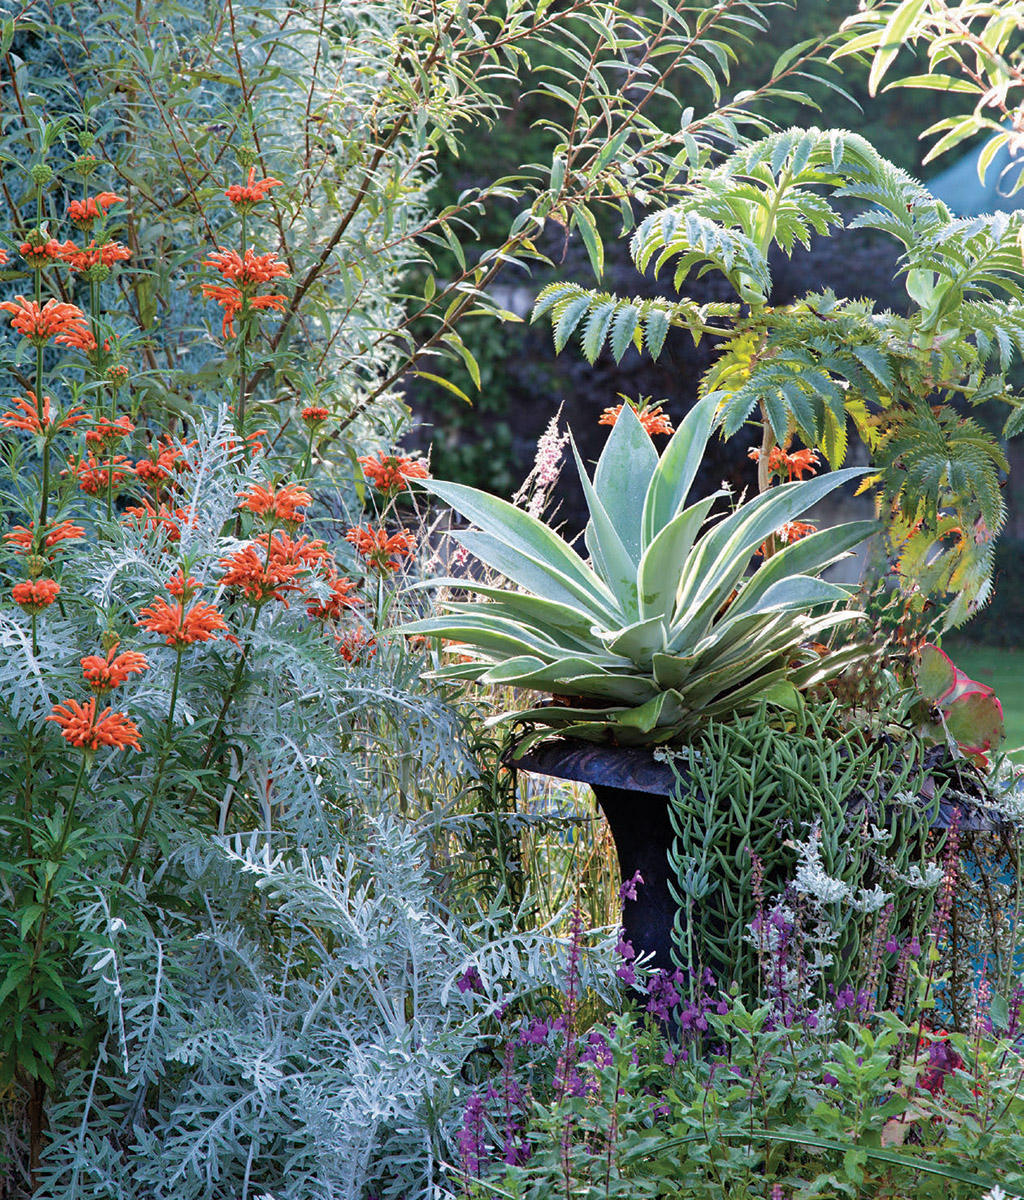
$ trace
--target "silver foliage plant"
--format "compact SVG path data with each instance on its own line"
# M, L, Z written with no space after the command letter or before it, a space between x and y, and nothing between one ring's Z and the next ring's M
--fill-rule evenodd
M47 1155L42 1195L69 1197L108 1196L117 1200L225 1196L246 1200L360 1197L368 1186L380 1197L447 1197L442 1165L458 1161L455 1135L469 1091L459 1072L481 1041L483 1023L500 1005L539 987L557 987L566 976L569 944L555 935L555 920L529 933L505 934L506 917L487 913L467 922L437 909L425 827L384 815L362 821L346 847L316 856L301 851L277 852L263 835L187 842L170 865L197 906L189 915L157 910L129 923L114 917L101 888L81 918L93 945L84 963L92 994L108 1030L94 1066L75 1069L76 1085L52 1115L57 1136ZM613 935L606 930L583 951L580 983L610 1002L615 994ZM472 965L482 981L484 995L458 989L458 980Z

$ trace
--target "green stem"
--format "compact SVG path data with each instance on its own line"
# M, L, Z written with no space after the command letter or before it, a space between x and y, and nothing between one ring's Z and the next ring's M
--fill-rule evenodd
M44 431L44 438L42 454L42 477L37 534L40 552L43 550L42 538L48 512L48 495L50 483L50 438ZM44 374L44 347L40 344L36 348L36 376L35 380L37 407L37 416L42 427L44 412L43 382Z
M143 817L135 833L131 850L123 867L119 882L124 884L141 848L156 802L160 798L163 775L172 742L174 716L179 689L182 657L184 646L178 645L170 703L162 741L162 746L154 781Z
M63 855L73 823L75 807L85 772L88 755L83 751L73 793L67 809L59 840L52 861L58 862ZM58 872L53 872L47 880L41 906L42 910L33 951L32 966L33 970L41 953L43 940L48 921L49 910L52 899L53 882Z

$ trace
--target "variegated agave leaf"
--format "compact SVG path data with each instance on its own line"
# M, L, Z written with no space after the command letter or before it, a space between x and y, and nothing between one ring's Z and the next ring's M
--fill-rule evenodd
M799 691L830 679L865 651L861 645L824 649L836 629L862 617L850 604L850 589L823 580L820 574L875 531L875 522L857 522L819 531L780 550L750 572L754 553L769 536L864 470L850 469L776 487L740 504L721 520L708 520L717 495L689 504L689 493L715 422L717 397L711 394L694 407L659 458L635 413L624 405L591 479L573 446L590 516L585 535L587 561L540 520L498 498L459 484L426 479L421 485L468 519L477 528L451 535L477 558L512 582L509 590L465 578L432 581L475 596L475 602L450 601L441 615L405 625L403 631L459 641L462 660L440 667L435 677L549 692L555 700L497 715L492 721L515 719L570 736L635 745L682 740L709 718L750 711L763 699L788 707L799 705Z

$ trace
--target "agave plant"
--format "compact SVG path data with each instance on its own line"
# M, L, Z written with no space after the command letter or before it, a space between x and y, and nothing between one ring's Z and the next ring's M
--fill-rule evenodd
M590 479L573 444L590 516L585 535L588 562L544 522L500 499L462 484L429 480L421 484L478 528L451 534L470 553L512 583L511 589L463 578L436 581L478 598L445 602L442 615L407 624L403 631L458 641L461 661L442 666L434 676L552 693L554 699L500 715L534 725L519 751L551 731L582 739L632 745L680 741L706 720L749 711L764 699L793 709L800 704L800 691L831 678L865 650L863 646L823 647L834 630L863 616L850 605L850 590L818 576L876 529L874 522L855 522L816 532L766 557L751 571L757 549L784 525L863 471L855 468L778 486L737 505L724 518L710 516L720 492L691 504L687 498L714 424L716 396L698 402L659 457L636 415L625 405Z

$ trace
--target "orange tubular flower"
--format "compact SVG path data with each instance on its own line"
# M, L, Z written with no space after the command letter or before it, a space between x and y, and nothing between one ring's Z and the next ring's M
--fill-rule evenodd
M323 541L319 539L311 540L304 536L294 540L281 531L276 531L269 535L265 533L258 536L255 541L266 553L269 549L270 560L275 563L286 565L294 565L304 569L311 569L326 562L333 567L333 556Z
M19 412L10 411L0 416L0 426L17 429L37 434L42 434L54 426L51 414L51 398L45 395L43 399L43 416L40 422L36 393L27 389L28 400L21 397L12 397L11 403ZM68 428L87 418L87 412L76 405L54 425L57 430Z
M167 645L181 648L196 642L205 642L216 637L217 633L228 629L227 623L213 605L197 600L186 612L184 603L169 604L158 596L146 607L140 609L140 616L144 618L136 622L139 627L164 636Z
M94 417L95 424L94 428L86 432L86 442L101 449L105 449L119 439L129 436L134 432L135 426L126 415L122 415L112 422L105 416Z
M784 524L777 530L774 536L784 544L791 544L816 531L816 526L811 522L792 521ZM757 554L764 557L767 551L768 545L767 541L759 547Z
M776 445L771 450L769 456L769 471L780 476L785 473L788 481L802 480L805 472L816 475L816 468L820 460L818 451L811 449L798 450L788 453ZM755 447L748 452L748 457L755 461L759 461L761 454L760 448Z
M54 601L61 590L56 581L48 579L36 579L17 583L12 589L12 598L24 611L33 615L50 606Z
M660 405L651 408L636 410L636 414L643 428L652 437L656 434L670 435L675 431L668 415L664 413ZM599 425L614 426L622 412L623 404L605 409L598 421Z
M19 246L19 253L25 260L28 266L35 270L41 270L63 257L64 253L73 248L73 244L68 241L61 243L53 238L46 239L42 234L28 235L35 240L24 241Z
M320 406L311 406L304 408L301 412L301 418L305 423L311 427L322 423L328 419L330 413L327 408Z
M137 750L141 750L139 729L125 714L113 711L109 706L97 715L97 699L93 697L83 705L74 700L55 705L50 716L45 719L56 722L61 728L63 737L69 744L87 751L95 751L104 746L120 749L131 747Z
M386 529L357 526L349 530L345 536L347 541L352 543L370 568L381 572L398 570L401 566L401 558L411 556L415 543L411 536L404 530L389 536Z
M133 651L128 651L118 654L116 643L107 653L105 657L94 655L84 657L80 660L85 680L94 691L101 694L121 685L133 674L141 674L150 667L144 654Z
M35 346L43 346L51 337L59 344L67 344L80 348L83 340L88 339L95 346L85 315L77 306L52 299L46 301L42 308L34 301L30 301L18 294L14 301L0 302L0 309L12 314L12 326Z
M122 455L115 455L105 462L99 462L91 452L87 458L76 463L73 459L68 459L69 469L61 472L62 476L70 474L76 478L80 489L90 495L96 495L107 490L108 484L116 488L130 475L134 474L134 469Z
M343 634L336 635L336 642L340 656L348 663L355 664L366 662L375 655L377 648L377 639L360 625Z
M251 544L218 561L225 571L221 579L223 586L239 588L244 595L260 606L268 600L279 601L289 607L285 592L301 590L294 580L302 568L294 564L276 560L272 555L268 563L256 545Z
M125 202L125 198L110 192L102 192L93 197L87 197L81 201L75 200L70 202L68 208L68 218L77 226L86 231L90 229L96 220L106 215L106 210L115 203Z
M390 494L407 490L407 480L429 478L429 473L424 464L406 456L394 455L381 455L376 458L372 456L358 456L357 460L363 468L365 476L381 491Z
M6 266L9 261L9 257L7 251L4 249L0 248L0 267Z
M244 291L277 278L290 277L290 271L286 265L277 261L277 253L269 253L258 255L250 248L245 251L244 258L235 251L220 248L203 261L203 266L213 266L228 281Z
M251 167L249 171L246 185L232 185L227 188L224 194L228 199L240 212L249 210L264 199L268 191L275 186L283 186L283 181L268 177L260 181L255 181L255 168Z
M330 589L330 595L323 600L313 599L307 602L307 613L313 619L324 621L340 619L343 611L363 604L363 600L351 594L359 585L346 576L342 577L334 576L325 581Z
M63 540L77 540L84 537L85 530L65 520L45 527L42 547L47 550L51 549ZM17 552L32 552L37 544L37 539L34 529L34 523L30 523L29 527L17 525L3 535L4 540L10 542Z
M199 522L192 508L170 508L165 504L161 504L155 509L149 502L144 500L142 505L125 507L125 514L144 530L154 530L163 529L169 542L180 542L182 527L195 527Z
M296 510L309 506L313 501L307 490L296 484L287 484L276 490L270 485L266 486L254 484L247 491L237 493L242 500L238 507L265 518L274 518L289 523L300 523L306 518Z
M222 322L222 336L226 338L235 335L233 321L242 308L244 299L250 309L284 311L286 299L283 295L275 294L260 296L246 296L237 288L217 285L203 284L200 289L204 297L218 302L224 310L224 316Z
M107 242L97 246L93 239L86 248L80 249L71 242L67 242L59 248L59 257L75 272L86 272L98 264L111 269L117 262L126 261L131 257L131 250L120 242Z
M185 578L184 571L180 568L168 581L166 587L168 592L179 600L187 603L197 591L201 589L202 584L192 577Z

